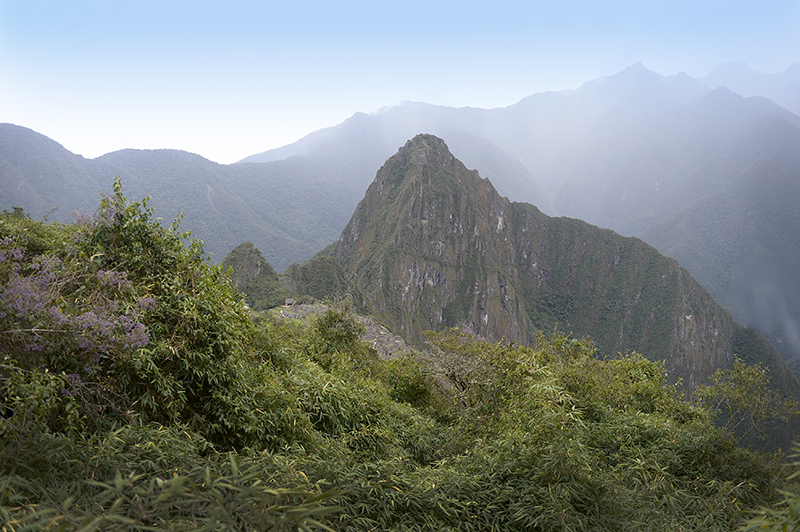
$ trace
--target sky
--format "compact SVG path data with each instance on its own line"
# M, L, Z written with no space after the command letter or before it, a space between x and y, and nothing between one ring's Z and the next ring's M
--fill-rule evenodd
M152 0L0 0L0 121L31 128L88 159L123 148L186 150L225 165L293 142L318 129L337 125L357 112L372 113L407 100L458 107L503 108L539 91L576 89L585 81L614 74L637 62L665 76L682 72L701 78L721 63L743 60L760 73L781 72L800 57L800 0L713 1L695 0L576 1L366 0L206 1Z

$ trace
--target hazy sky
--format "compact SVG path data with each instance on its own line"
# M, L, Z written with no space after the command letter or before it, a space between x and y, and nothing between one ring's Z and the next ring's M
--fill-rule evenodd
M537 92L575 88L585 81L617 72L638 61L665 76L682 71L701 78L720 63L743 59L758 72L782 72L791 62L800 60L800 0L711 1L695 0L569 1L441 1L433 0L283 1L71 0L0 0L0 120L31 128L63 144L69 150L90 158L122 148L175 148L197 153L216 162L231 163L258 152L288 144L315 130L340 123L357 111L370 112L408 100L453 106L504 107Z

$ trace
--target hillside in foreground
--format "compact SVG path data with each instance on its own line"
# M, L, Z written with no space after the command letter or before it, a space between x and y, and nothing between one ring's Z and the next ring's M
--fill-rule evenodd
M604 361L595 357L592 343L558 334L540 337L536 348L484 341L454 330L428 336L430 354L447 379L431 380L425 361L413 354L389 362L359 340L360 328L344 311L333 309L306 324L260 316L254 321L221 268L208 263L199 244L158 223L148 205L126 201L118 185L94 215L69 226L36 222L17 211L0 215L0 483L0 521L8 529L119 530L299 529L304 530L490 530L731 530L744 525L751 509L782 504L779 489L791 488L771 457L739 447L723 418L713 424L716 400L765 399L768 413L776 414L782 402L758 383L764 371L753 368L719 374L720 384L707 389L691 404L663 379L663 366L636 356Z

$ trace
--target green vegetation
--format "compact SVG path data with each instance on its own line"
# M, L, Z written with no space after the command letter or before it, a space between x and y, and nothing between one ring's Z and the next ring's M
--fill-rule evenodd
M292 295L292 291L281 283L279 276L268 262L262 256L260 250L256 249L251 242L244 242L232 250L223 260L222 266L225 271L230 273L231 278L235 286L245 297L246 302L251 309L260 310L271 308L284 304L285 300Z
M278 275L251 242L244 242L232 250L222 262L222 267L229 275L235 286L243 295L248 306L255 311L271 309L284 304L287 299L291 298L297 303L306 303L320 300L331 302L350 301L357 310L364 311L363 298L355 288L351 286L342 267L335 258L328 256L317 256L302 264L293 263L284 274Z
M294 287L294 297L311 298L322 300L340 300L352 298L355 293L347 279L345 271L335 258L328 256L317 256L302 264L293 263L287 270L283 276L287 279L286 283Z
M785 519L794 502L775 458L736 446L736 435L714 425L712 408L684 401L681 393L666 381L664 367L635 354L614 360L598 360L592 343L560 334L538 335L536 347L487 342L455 329L428 334L429 350L386 362L360 340L361 330L346 308L332 308L306 325L265 315L255 324L222 267L210 265L189 235L157 224L147 202L128 203L118 182L113 196L103 198L98 213L71 225L39 223L18 212L0 215L0 521L3 530L693 530L734 530L761 508L761 521ZM742 397L735 383L708 397ZM749 384L762 378L743 367Z
M800 522L800 496L797 491L798 488L795 483L793 491L782 491L782 500L773 508L760 508L755 515L747 524L746 531L777 532L785 532L797 529ZM792 461L789 465L791 472L788 477L788 481L795 481L800 475L800 444L795 444L793 448Z

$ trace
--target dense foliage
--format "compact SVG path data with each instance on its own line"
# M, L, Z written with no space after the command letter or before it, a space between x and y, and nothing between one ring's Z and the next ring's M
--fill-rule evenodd
M712 409L688 401L665 381L663 366L637 355L599 361L590 342L559 333L540 335L535 348L488 342L454 329L430 335L427 352L384 361L360 339L361 329L345 308L333 308L305 325L264 316L255 324L222 269L205 261L201 246L180 231L158 225L147 202L128 203L118 183L112 196L103 198L98 212L71 225L37 223L18 211L0 217L0 530L389 530L731 530L744 525L751 511L779 504L785 484L774 459L737 447L735 436L714 425ZM781 505L772 513L762 509L762 523L785 517ZM707 398L735 396L733 388Z

